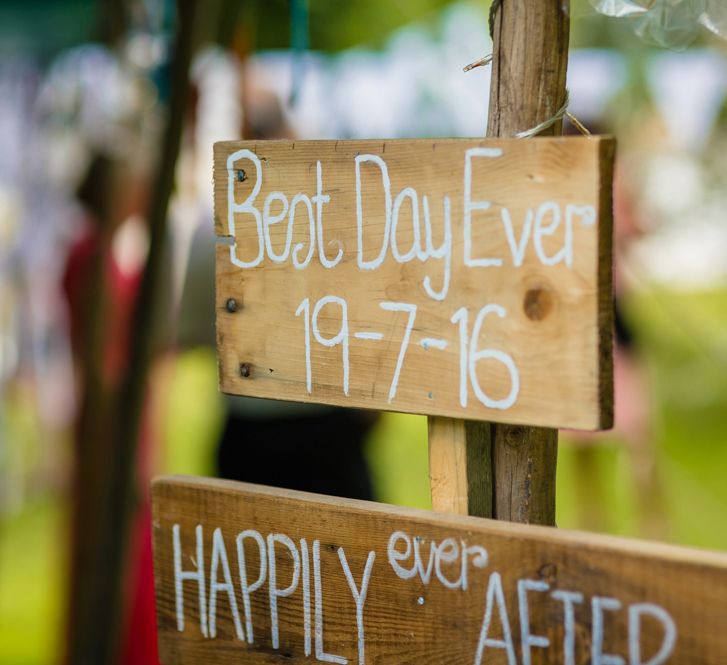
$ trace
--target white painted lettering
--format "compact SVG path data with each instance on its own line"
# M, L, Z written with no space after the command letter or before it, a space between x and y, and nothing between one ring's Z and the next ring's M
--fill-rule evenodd
M431 579L437 547L434 541L429 542L429 555L427 564L425 569L421 555L421 546L424 541L424 539L418 536L416 536L413 543L414 547L414 572L419 574L419 576L424 585L428 585Z
M254 640L251 610L250 595L261 587L266 578L267 572L267 555L265 541L260 533L255 530L244 530L237 535L236 542L241 592L245 617L245 625L248 643L252 644ZM254 539L258 547L259 557L259 572L257 580L253 583L249 585L247 573L247 564L244 546L244 540L247 538Z
M457 589L462 587L462 582L461 565L460 568L460 574L457 580L451 582L443 572L441 566L442 563L449 564L456 562L460 557L459 543L454 538L447 538L440 543L437 549L437 553L435 565L435 573L440 582L446 587L452 589Z
M531 633L530 625L529 604L527 593L531 591L543 593L549 591L549 586L546 582L539 580L519 579L517 585L518 600L521 635L522 661L523 665L531 665L532 661L531 656L531 648L534 647L546 649L550 644L550 640L543 636Z
M411 331L415 321L418 307L414 304L393 302L381 302L379 304L381 309L388 311L401 312L406 312L409 316L402 340L395 370L389 390L388 401L391 402L396 394L400 375L410 338Z
M259 210L251 205L259 193L262 185L262 167L259 159L251 150L243 149L230 154L227 159L228 209L228 233L231 237L236 238L235 214L248 213L252 215L255 221L258 239L258 255L250 261L244 261L237 256L237 242L230 246L230 259L233 265L243 268L251 268L260 264L264 255L264 249L262 219ZM255 167L256 175L255 184L252 191L241 205L235 199L234 189L237 178L237 172L236 163L242 160L250 160Z
M303 608L304 630L304 652L307 657L311 655L311 624L310 601L310 574L309 553L307 541L303 538L300 542L301 546L302 573L303 593Z
M369 154L355 156L356 199L357 234L358 246L357 260L359 268L363 270L373 270L377 268L383 263L388 247L392 216L392 204L390 180L386 163L378 156ZM364 242L363 233L364 223L361 175L361 164L370 162L379 167L381 173L384 192L385 216L385 223L382 238L382 245L376 258L369 260L364 260Z
M289 211L289 203L287 198L282 192L274 191L266 197L263 208L263 225L266 251L268 256L273 262L282 263L288 259L292 238L292 223L288 224L284 249L281 254L277 254L272 245L272 241L270 232L270 228L285 219ZM280 212L276 214L271 214L271 209L274 202L279 202L283 205Z
M343 256L343 249L339 245L339 251L334 259L328 259L325 253L325 249L323 235L323 205L329 203L331 199L330 195L323 195L322 166L319 159L316 163L316 194L311 199L316 207L317 240L319 257L321 264L328 269L335 267L341 260Z
M464 262L467 267L481 267L502 266L502 258L472 258L472 211L487 211L492 206L489 201L472 201L472 159L481 157L494 158L500 157L503 153L502 149L484 148L472 148L467 150L465 154L464 185Z
M591 599L592 617L592 628L591 661L592 665L625 665L624 659L620 656L603 653L604 637L604 611L618 611L621 607L621 602L614 598L595 596Z
M543 246L543 236L553 236L561 224L561 207L555 202L544 202L538 209L535 220L534 243L538 257L544 265L555 265L564 261L568 267L572 266L573 256L573 240L572 223L565 223L565 235L562 249L552 256L547 255ZM546 225L544 223L549 215L551 219L550 223Z
M483 655L486 648L492 648L505 649L508 665L517 665L517 661L511 631L500 574L494 571L490 576L486 594L486 604L485 613L481 630L474 665L481 665L483 661ZM492 621L493 611L496 605L502 627L503 639L488 637Z
M433 299L439 301L444 301L448 293L451 276L452 250L451 207L451 202L448 196L443 197L443 242L438 248L434 248L428 196L423 195L423 211L425 235L425 258L444 259L443 280L441 289L437 291L433 288L430 275L424 277L423 286L428 296Z
M509 210L504 207L501 210L501 217L505 230L508 242L512 255L514 267L519 267L523 264L527 243L531 233L533 222L533 214L532 210L528 209L519 242L516 242L512 219Z
M220 528L216 528L213 533L212 551L210 573L210 585L208 609L209 615L208 623L210 638L216 638L217 633L216 629L217 597L218 592L223 591L227 593L228 600L237 637L241 641L245 641L245 637L240 620L234 586L232 580L224 539ZM218 582L218 568L222 567L223 582Z
M506 317L506 310L499 305L489 304L482 308L478 313L473 328L471 345L468 333L468 323L469 313L466 307L459 308L452 317L451 322L459 324L460 332L460 405L466 408L468 401L468 393L467 382L468 378L474 392L480 402L489 408L505 410L509 408L516 402L519 392L519 371L510 355L499 350L487 348L479 350L477 345L485 319L488 314L493 313L502 318ZM494 399L490 397L482 390L477 373L477 363L485 359L492 359L501 362L507 369L510 375L511 387L508 396L502 399Z
M320 344L327 347L333 347L340 344L342 348L343 382L343 390L345 395L349 395L349 338L347 304L344 299L336 296L327 296L320 299L316 304L313 310L312 319L312 327L313 335ZM323 337L319 329L318 320L321 309L329 304L334 304L340 306L342 312L341 317L341 326L337 334L330 338Z
M184 580L197 582L198 592L200 631L205 638L209 637L207 619L205 582L204 559L203 530L202 525L197 525L195 530L196 544L196 561L193 557L194 570L183 570L180 533L180 524L174 524L172 529L173 537L174 578L175 592L175 601L177 625L177 630L181 632L185 630L183 584Z
M278 605L278 599L292 595L297 588L300 576L300 556L294 543L286 534L269 534L267 538L268 560L269 598L270 607L272 648L278 650L279 644ZM293 569L291 582L286 588L277 587L277 572L275 543L283 545L289 552L293 562Z
M358 659L359 665L364 665L365 661L365 640L363 616L363 611L367 593L375 558L375 552L369 552L363 573L360 591L356 586L355 582L345 555L344 549L341 546L338 550L338 555L347 581L356 605L357 631Z
M349 661L345 658L334 654L329 654L324 651L324 641L323 594L321 574L320 549L320 542L317 540L313 540L313 566L314 588L314 611L315 633L315 655L317 660L325 662L337 663L340 665L345 665Z
M672 654L676 643L677 632L675 623L666 610L659 606L649 603L642 603L629 606L629 651L630 665L663 665ZM641 620L643 616L649 616L662 625L664 630L664 636L658 652L646 661L642 660L641 647Z
M388 541L387 550L387 555L389 563L397 576L401 579L407 580L415 576L417 571L416 564L410 569L403 568L398 562L408 560L412 552L412 545L410 537L405 532L397 531L391 534ZM403 541L406 545L406 550L402 552L396 548L399 541Z
M461 574L462 590L467 592L468 586L468 559L469 555L473 555L472 562L473 566L481 569L486 567L488 563L488 553L485 548L477 545L467 547L465 541L461 541L462 553Z
M583 596L581 593L562 590L556 590L550 595L555 599L562 602L564 606L564 665L576 665L575 658L575 646L576 628L574 604L583 602Z
M299 253L305 247L304 243L296 243L293 249L293 264L296 269L305 269L309 264L313 256L315 250L316 222L313 211L311 199L306 195L302 193L297 193L293 199L290 205L288 233L292 241L293 228L296 208L299 203L303 203L307 211L309 224L309 250L306 257L302 262L299 258Z
M408 187L400 191L395 199L393 204L391 228L391 247L393 258L399 263L405 263L412 260L417 257L424 261L427 257L422 255L419 220L419 213L418 196L416 190L410 187ZM413 245L405 255L399 251L397 237L398 222L401 207L407 197L409 199L412 217Z

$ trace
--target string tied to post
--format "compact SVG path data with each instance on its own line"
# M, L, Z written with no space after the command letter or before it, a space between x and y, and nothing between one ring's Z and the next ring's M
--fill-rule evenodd
M535 136L547 129L556 123L566 118L571 122L582 135L590 137L591 133L586 126L577 119L568 109L570 101L570 93L566 87L564 101L561 107L549 118L531 128L519 132L514 135L514 138L530 138ZM493 54L489 54L465 66L462 71L467 72L478 67L490 65L493 59Z
M482 58L467 65L463 69L464 72L467 72L473 69L481 66L485 66L491 63L493 56L492 54L488 54Z
M570 93L566 88L564 101L562 105L551 117L529 129L519 132L514 135L515 138L530 138L535 136L547 129L556 123L566 118L571 122L583 136L590 137L591 133L568 109L570 101Z

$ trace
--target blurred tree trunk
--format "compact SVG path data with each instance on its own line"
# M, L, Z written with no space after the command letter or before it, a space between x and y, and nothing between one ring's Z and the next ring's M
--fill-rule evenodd
M168 203L173 189L175 170L189 92L188 77L193 45L195 0L178 0L178 25L171 71L172 92L156 181L152 194L149 217L150 240L148 257L135 305L127 366L118 393L113 400L103 399L103 410L90 410L89 417L95 424L82 443L86 453L82 466L86 474L83 495L85 505L82 525L83 575L75 604L69 639L69 662L73 665L111 665L117 661L124 600L123 587L128 548L130 518L135 499L135 476L140 424L150 363L154 313L159 305L159 287L166 244ZM103 343L94 349L94 368L89 369L89 374L97 373L103 360ZM99 308L97 316L103 320L103 309ZM102 305L105 301L102 291L99 297ZM88 382L87 391L96 384Z
M74 435L71 508L71 547L67 635L68 661L73 662L73 645L77 644L83 621L82 617L93 585L95 546L98 536L97 500L102 490L104 478L100 470L106 467L104 459L108 454L106 431L109 420L110 390L103 377L107 331L107 316L109 305L109 288L106 269L113 235L111 201L113 197L112 161L107 158L99 158L92 164L81 195L96 225L96 247L90 258L80 314L83 323L74 353L80 389ZM100 22L97 28L101 43L111 49L117 47L127 29L125 0L102 0L100 12Z

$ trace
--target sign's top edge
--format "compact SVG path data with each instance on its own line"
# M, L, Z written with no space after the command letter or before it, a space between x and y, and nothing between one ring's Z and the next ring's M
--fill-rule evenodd
M266 145L349 145L379 143L397 143L420 144L426 145L434 143L451 144L497 144L518 142L524 145L531 142L571 143L575 142L599 144L615 142L615 136L607 134L603 135L579 136L575 135L567 136L541 136L525 139L510 137L440 137L418 138L386 138L324 139L247 139L222 140L214 143L214 147L222 149L235 146Z

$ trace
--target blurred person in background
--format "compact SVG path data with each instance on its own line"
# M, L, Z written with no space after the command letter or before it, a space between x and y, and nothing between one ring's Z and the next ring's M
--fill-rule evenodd
M628 171L629 165L622 160L617 162L614 174L613 199L613 236L614 265L613 280L614 302L614 431L591 434L583 432L570 432L579 483L581 528L598 531L607 531L607 507L599 471L600 466L596 448L613 442L614 435L626 445L638 501L638 509L642 532L652 537L663 536L664 524L663 511L658 508L663 498L657 474L654 435L651 425L651 395L638 333L624 308L630 285L620 268L621 262L628 253L629 247L646 233L646 225L640 217L637 194L633 189L634 180ZM594 134L607 133L595 122L585 122ZM579 133L569 124L565 133L573 135Z
M131 323L146 253L146 230L142 221L147 205L149 170L130 159L112 159L98 154L93 159L77 194L85 214L79 233L69 252L63 283L68 302L71 340L80 408L75 423L74 467L70 599L72 605L82 571L81 540L86 538L85 503L90 499L93 475L103 479L104 447L99 437L108 440L113 416L113 400L127 366ZM151 459L154 438L150 422L151 405L147 395L140 431L135 483L135 500L124 587L127 591L123 613L123 638L119 662L123 665L154 665L158 663L157 651L151 543L151 521L149 487L152 474ZM98 325L100 346L97 350L99 384L93 387L82 385L90 373L84 363L95 362L88 346L95 343L86 336ZM89 390L101 390L95 402L98 413L89 414ZM101 284L95 284L94 264L101 261ZM93 288L104 289L102 298L93 299Z

